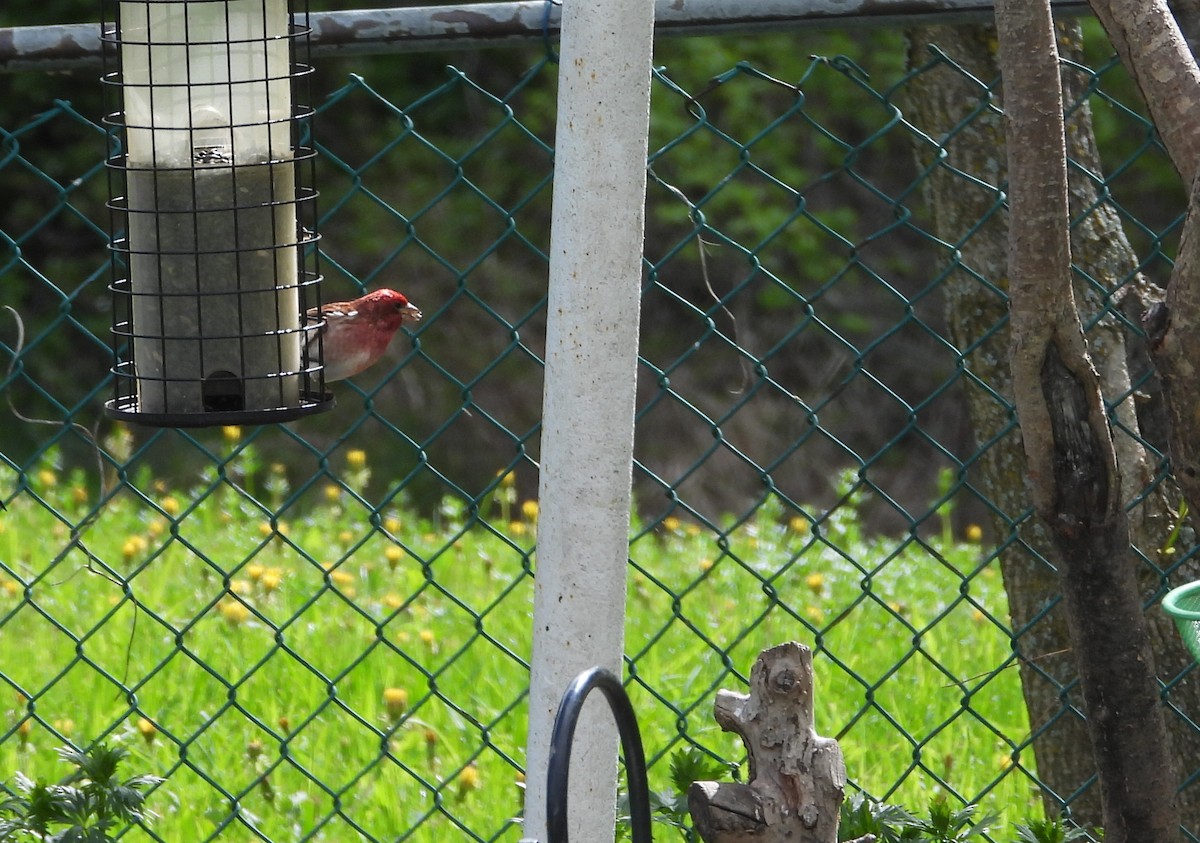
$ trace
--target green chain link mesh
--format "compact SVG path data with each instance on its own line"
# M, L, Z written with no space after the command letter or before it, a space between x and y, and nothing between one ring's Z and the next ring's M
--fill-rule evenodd
M17 202L0 213L0 273L7 303L26 316L19 356L14 319L0 330L1 391L16 412L53 423L13 422L0 462L0 768L58 777L50 746L118 740L135 752L130 771L165 776L149 803L161 816L126 840L516 840L524 750L549 195L554 62L547 56L498 93L451 67L410 102L394 103L357 75L324 99L319 170L326 300L384 284L405 290L427 317L382 366L339 388L337 409L326 417L256 430L131 430L96 421L108 389L107 274L103 129L62 100L20 126L0 128L0 177ZM912 142L933 144L894 104L911 76L879 89L847 58L813 59L794 85L739 63L693 94L657 70L652 135L627 666L656 784L665 781L670 755L689 746L736 764L743 751L710 721L714 691L739 686L759 649L795 637L817 651L817 728L841 738L853 784L916 809L937 792L1032 814L1038 780L1015 666L1024 630L1011 630L996 559L1019 538L1030 512L1003 512L975 478L987 442L970 446L958 394L969 386L1006 400L969 369L942 326L940 293L956 246L938 241L914 210L929 169L913 167ZM1144 142L1110 170L1114 186L1157 148L1146 122L1103 92L1108 65L1094 72L1090 95ZM1153 269L1169 263L1158 247L1179 222L1150 226L1116 203L1117 187L1104 193ZM848 121L806 90L815 82L842 87L870 134L844 133ZM998 536L977 527L998 515L1010 528ZM976 278L1002 299L996 279ZM1075 716L1064 687L1062 717Z

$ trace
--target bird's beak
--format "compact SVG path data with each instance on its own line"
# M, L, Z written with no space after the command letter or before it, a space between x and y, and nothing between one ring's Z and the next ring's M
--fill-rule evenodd
M405 306L400 312L405 320L418 321L422 320L422 312L416 307L410 303Z

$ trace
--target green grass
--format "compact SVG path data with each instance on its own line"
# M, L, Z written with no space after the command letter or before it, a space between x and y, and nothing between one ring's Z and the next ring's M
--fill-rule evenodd
M381 840L497 839L517 841L524 748L536 507L518 504L512 486L499 482L475 517L454 499L421 517L399 497L376 511L359 496L370 474L367 459L340 468L339 479L296 488L231 433L222 466L191 489L171 489L144 473L128 479L71 546L71 530L98 507L82 476L61 476L50 457L0 519L0 778L17 772L55 780L62 774L54 746L115 740L132 752L125 772L165 776L146 804L159 815L152 832L164 840L354 840L360 832ZM849 506L815 522L768 501L751 519L708 528L671 518L654 525L634 524L626 638L632 694L650 759L652 787L666 786L669 754L694 743L736 764L745 753L710 717L716 689L738 688L759 650L789 639L815 648L817 732L839 737L852 783L879 797L919 809L941 792L980 803L1017 823L1039 814L1031 784L1032 758L1022 747L1029 730L1006 632L998 621L1007 615L1000 577L980 546L942 534L922 542L868 536ZM136 828L124 840L154 839Z

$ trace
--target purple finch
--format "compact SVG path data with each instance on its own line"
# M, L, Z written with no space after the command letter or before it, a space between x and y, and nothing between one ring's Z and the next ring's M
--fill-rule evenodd
M389 289L380 289L351 301L330 303L307 311L309 323L324 320L318 331L322 340L325 382L343 380L357 374L377 362L383 355L398 329L407 322L416 322L422 318L421 311L411 304L404 295Z

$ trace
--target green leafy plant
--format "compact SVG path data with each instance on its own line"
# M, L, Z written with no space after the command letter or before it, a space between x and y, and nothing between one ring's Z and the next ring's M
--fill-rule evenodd
M964 843L974 837L981 837L996 826L999 818L996 814L988 812L976 818L980 806L972 804L959 809L953 809L946 798L936 798L929 803L929 820L919 820L914 827L925 838L941 843Z
M686 841L694 839L688 806L688 791L694 781L718 781L728 779L731 767L694 746L678 750L671 755L669 767L670 785L668 789L649 792L650 808L654 821L678 829ZM629 793L621 792L619 800L620 815L619 835L627 835L629 828Z
M105 843L114 839L111 834L114 829L146 820L154 815L144 809L145 791L161 782L160 777L141 775L121 781L117 776L119 764L130 754L122 748L98 744L83 752L67 746L56 751L62 759L75 768L56 784L34 781L19 773L16 777L16 793L0 802L0 843L23 841L44 841L48 843Z
M1017 843L1069 843L1073 841L1088 838L1088 832L1083 828L1065 825L1059 818L1050 818L1039 821L1031 821L1026 825L1016 825Z
M915 839L915 830L921 821L901 807L871 800L861 792L856 792L843 801L840 813L839 840L852 840L871 834L881 843L894 843L898 841Z

